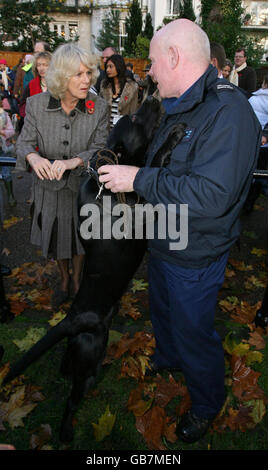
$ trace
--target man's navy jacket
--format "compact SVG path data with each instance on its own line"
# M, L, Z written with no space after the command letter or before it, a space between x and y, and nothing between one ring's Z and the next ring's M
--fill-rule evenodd
M207 70L179 100L174 100L173 106L169 106L155 135L148 152L146 166L138 171L134 183L134 190L154 206L160 203L165 205L176 204L177 216L177 231L180 227L180 204L188 204L188 246L181 250L170 250L170 238L161 239L156 236L147 243L152 255L187 268L202 268L216 260L232 246L239 236L240 230L239 216L247 195L252 179L252 174L256 166L261 136L261 127L252 109L244 95L234 86L224 79L218 79L216 69L210 65ZM171 128L178 122L187 123L186 135L173 151L170 161L166 168L149 168L155 154L166 140ZM163 104L167 103L171 100L164 100Z

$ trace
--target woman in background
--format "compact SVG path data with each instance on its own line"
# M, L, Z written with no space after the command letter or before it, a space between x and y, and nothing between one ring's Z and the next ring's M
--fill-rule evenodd
M123 115L135 113L139 106L138 101L138 84L132 79L127 76L125 63L123 57L118 54L113 54L105 63L105 78L102 80L100 88L100 95L108 102L110 110L110 130Z

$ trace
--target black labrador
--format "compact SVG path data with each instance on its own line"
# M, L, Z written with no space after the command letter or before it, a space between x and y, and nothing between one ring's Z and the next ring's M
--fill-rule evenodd
M79 404L84 395L94 384L105 355L110 325L113 317L118 308L121 299L143 258L146 248L146 240L124 237L120 239L90 238L83 236L82 241L86 252L84 269L80 288L65 319L54 327L15 364L5 378L4 383L11 380L21 373L34 361L55 344L64 338L68 337L68 344L61 363L61 373L72 378L72 388L61 423L60 438L62 442L70 442L73 437L72 419ZM97 168L100 164L113 162L118 159L118 164L133 164L141 167L144 163L146 150L162 115L162 110L160 102L151 96L143 104L134 116L123 116L112 131L107 143L107 149L99 152L90 164L94 167L81 185L78 200L79 213L83 212L86 204L92 203L100 210L101 222L103 218L102 205L105 195L110 195L112 209L118 202L118 195L112 193L101 186L98 181ZM177 145L183 136L185 127L182 123L175 128L172 133L177 135L172 141L172 146ZM138 196L134 193L129 193L126 202L134 207ZM164 151L168 160L172 149L165 146ZM163 154L161 148L158 153L159 163L163 164ZM80 218L81 227L88 216L83 214ZM116 216L112 216L112 221L116 220Z

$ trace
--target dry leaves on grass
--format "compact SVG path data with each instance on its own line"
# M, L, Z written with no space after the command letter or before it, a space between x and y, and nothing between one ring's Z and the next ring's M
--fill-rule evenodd
M23 419L37 406L38 402L43 401L44 397L40 391L41 388L30 385L16 385L21 381L17 380L12 382L4 388L1 394L0 409L0 429L5 430L4 424L2 423L7 422L12 429L24 426Z

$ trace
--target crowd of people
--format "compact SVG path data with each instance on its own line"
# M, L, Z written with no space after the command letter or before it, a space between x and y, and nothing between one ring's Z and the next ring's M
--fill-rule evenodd
M185 250L170 251L169 238L148 240L150 310L156 341L156 349L147 373L154 373L164 368L178 368L183 371L192 401L192 409L178 422L177 435L186 442L194 442L202 437L224 403L224 361L221 341L213 326L218 291L222 284L230 248L239 236L239 216L251 185L253 171L256 166L261 142L261 130L267 123L267 76L260 91L256 91L257 83L255 70L247 65L246 50L236 50L233 66L226 56L222 45L210 42L204 31L190 20L180 19L172 22L154 34L150 47L150 64L144 81L135 76L131 64L126 65L123 57L111 47L107 47L102 54L104 69L100 69L97 58L71 43L63 45L51 54L43 42L37 43L34 51L18 67L13 82L13 97L17 102L21 118L16 146L17 170L32 171L32 208L31 243L42 247L43 256L57 259L60 275L60 286L54 293L52 302L55 309L78 291L84 259L84 251L77 234L78 218L76 203L81 175L96 151L104 147L110 131L122 115L134 113L148 95L152 94L162 101L165 113L147 154L147 162L144 168L115 165L104 165L98 169L100 182L113 192L135 191L151 204L176 204L177 223L180 224L180 204L188 204L189 241ZM182 141L174 150L168 168L151 168L150 163L171 129L177 122L187 122L186 134ZM8 140L9 119L3 120L1 135ZM266 98L266 106L257 109L257 102ZM8 71L2 77L2 86L6 87Z

